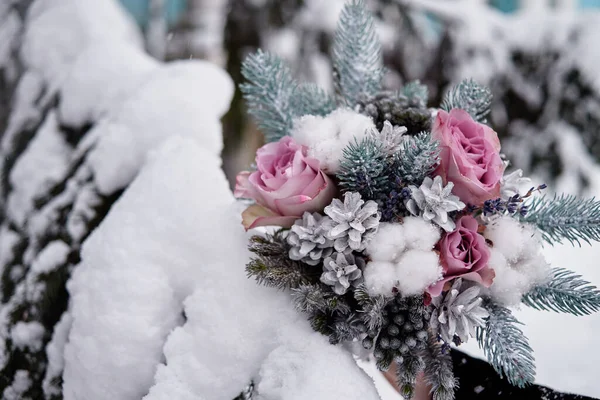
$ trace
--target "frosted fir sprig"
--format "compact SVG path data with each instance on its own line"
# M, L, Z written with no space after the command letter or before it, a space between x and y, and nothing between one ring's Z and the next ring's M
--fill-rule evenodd
M534 225L541 231L543 239L551 244L560 243L566 239L571 243L581 245L581 240L589 244L593 241L600 241L600 201L593 199L580 199L575 196L562 194L552 198L544 197L533 199L529 206L528 213L520 220Z
M485 328L477 328L477 338L479 345L490 363L501 377L505 377L513 385L522 388L534 382L535 376L535 361L532 350L526 337L518 326L523 324L514 317L509 309L489 301L483 302L490 315L487 320Z
M383 61L381 45L377 37L373 18L366 8L363 0L350 0L342 10L334 38L332 57L334 73L334 83L337 94L346 105L352 107L359 103L361 98L373 96L377 94L381 88L383 75Z
M427 105L429 97L429 91L426 85L422 84L419 80L414 80L404 85L400 92L403 95L408 98L410 103L418 106L421 108L425 108Z
M402 143L401 149L398 153L394 162L393 171L396 177L406 184L421 184L422 181L433 173L439 163L439 157L440 151L439 146L439 142L432 140L430 133L426 132L422 132L417 135L409 138Z
M313 115L325 116L336 109L336 103L334 97L317 85L313 83L300 83L294 90L291 101L292 105L292 111L294 112L294 116Z
M276 141L290 132L295 114L292 98L297 85L289 69L281 59L275 55L258 50L257 52L248 56L242 65L242 74L247 82L239 86L248 105L249 113L253 116L268 142Z
M522 302L526 305L535 309L573 314L579 316L587 315L600 310L600 291L589 282L573 272L562 268L554 268L551 273L550 278L546 283L534 287L522 297Z
M295 288L303 284L307 284L318 279L313 268L299 261L296 261L289 258L289 246L286 241L284 232L281 230L274 233L263 236L256 235L251 237L249 249L255 255L247 265L246 270L248 277L254 277L258 283L267 286L274 287L278 289L286 289Z
M477 121L486 123L486 116L490 113L492 97L491 91L486 87L477 83L471 79L462 80L458 85L453 86L445 95L441 104L440 108L448 112L452 109L456 108L465 110Z
M430 335L428 339L427 345L421 353L422 358L425 363L424 373L426 382L431 386L430 392L433 396L433 400L452 400L455 398L454 391L458 384L458 380L454 377L452 359L448 351L444 351L442 347L436 338Z
M343 155L337 175L342 192L354 192L359 193L362 198L368 200L373 200L378 198L389 190L389 176L388 155L384 148L384 144L372 136L367 136L360 140L356 140L343 149Z

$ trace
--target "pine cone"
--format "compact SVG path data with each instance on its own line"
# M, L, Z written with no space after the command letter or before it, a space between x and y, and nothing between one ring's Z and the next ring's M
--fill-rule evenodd
M365 261L359 257L355 257L351 254L335 253L330 257L327 257L324 261L324 271L320 278L321 282L333 287L333 290L337 295L344 295L351 285L356 286L362 282L362 270L365 265Z
M468 338L475 335L475 328L485 326L484 318L490 316L485 308L481 306L483 299L479 297L480 289L477 285L462 290L462 279L458 278L446 294L433 298L431 304L433 308L431 316L430 325L433 330L438 332L443 341L447 343L455 342L462 343L467 342Z
M403 126L407 128L409 134L416 134L430 129L431 125L431 114L429 110L423 106L422 102L419 98L415 97L410 98L397 92L383 92L373 97L365 100L358 105L358 112L371 117L376 125L377 129L382 130L386 120L395 126Z
M339 199L334 199L330 205L326 207L324 211L333 221L331 230L327 234L328 238L334 240L334 247L336 251L346 253L353 251L361 251L365 249L368 243L376 233L378 228L381 215L378 211L377 203L371 200L365 202L361 198L360 194L355 192L348 192L344 194L344 200L343 204Z
M314 213L304 212L302 219L297 220L291 228L286 240L290 246L289 255L290 259L303 262L313 266L319 264L323 258L330 256L333 251L333 240L329 239L324 235L331 229L332 221L329 217L320 215L319 213Z
M449 212L462 210L465 206L458 197L450 193L454 185L451 181L444 187L441 176L437 176L433 179L426 177L420 187L410 185L411 194L411 198L405 202L406 208L414 215L421 216L427 221L432 221L448 232L452 232L455 228L455 223L448 215Z
M429 307L425 306L423 296L402 297L399 293L383 310L383 322L382 327L376 339L374 353L379 369L387 370L394 359L401 361L403 357L416 354L417 351L423 349L427 344L427 329L431 314ZM373 343L376 333L370 332L368 337L363 340L363 346L369 348Z

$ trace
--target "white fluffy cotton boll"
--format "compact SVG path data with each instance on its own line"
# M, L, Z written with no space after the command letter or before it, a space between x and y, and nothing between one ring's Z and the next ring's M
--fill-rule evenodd
M404 235L406 242L406 247L410 249L423 250L431 250L439 240L441 235L439 228L419 217L405 217L403 223Z
M427 287L436 282L442 277L442 269L439 263L438 255L434 251L414 250L408 250L402 257L395 267L397 286L401 293L406 296L422 294Z
M367 247L366 252L373 261L397 261L405 250L404 226L400 224L385 223L381 223L376 234Z
M510 263L499 250L495 249L491 249L491 256L489 262L490 267L495 270L495 277L489 290L489 294L496 302L505 306L517 306L521 301L522 295L526 293L535 285L543 282L548 278L549 266L545 259L541 253L535 250L527 258L521 259L515 264Z
M299 143L308 147L308 155L320 161L322 169L329 173L335 173L339 168L339 164L343 154L343 149L349 144L355 140L366 136L369 130L374 129L375 126L370 118L351 110L342 108L336 110L324 117L307 115L300 118L295 121L291 136Z
M500 252L509 262L514 262L520 258L523 252L533 250L529 247L534 239L535 234L532 229L527 226L522 224L510 216L503 216L495 220L487 226L483 236L492 241L494 248ZM537 251L536 245L534 250Z
M371 261L365 266L363 273L365 286L368 292L371 296L375 296L379 295L390 296L392 295L392 291L397 282L396 266L393 263L384 261Z

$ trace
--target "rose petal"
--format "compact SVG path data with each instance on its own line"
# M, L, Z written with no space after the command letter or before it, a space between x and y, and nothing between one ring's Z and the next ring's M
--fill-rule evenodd
M296 219L301 218L298 216L282 216L277 214L266 208L259 205L252 205L242 212L242 223L246 230L252 229L261 226L280 226L286 228L288 228L292 226Z

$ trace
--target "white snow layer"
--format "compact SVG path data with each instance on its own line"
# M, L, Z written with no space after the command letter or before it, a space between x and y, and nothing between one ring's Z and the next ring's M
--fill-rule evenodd
M266 398L297 398L289 391L307 394L302 398L327 399L378 399L371 380L352 362L350 355L341 348L332 346L322 337L310 329L304 317L297 314L285 294L258 285L245 276L244 266L250 256L246 249L248 237L241 226L239 211L220 167L220 158L188 139L175 138L168 141L149 161L100 226L84 244L81 263L69 284L73 322L65 352L64 391L65 399L138 399L146 395L146 400L181 399L232 399L253 379L264 392ZM344 386L332 383L329 377L335 369L335 382L344 382ZM294 357L293 367L287 363Z
M25 32L21 49L21 55L25 64L42 75L45 81L58 83L62 82L75 60L89 44L98 41L132 43L142 49L143 43L140 34L132 21L116 1L80 0L38 0L30 7L25 23L28 28Z
M228 109L234 88L231 79L222 69L206 62L189 60L170 63L150 74L147 81L116 111L100 122L94 129L94 134L102 138L89 155L89 161L94 172L95 179L101 193L111 193L125 186L132 180L144 161L146 154L167 138L175 135L195 139L212 154L220 154L222 148L221 125L219 119Z

